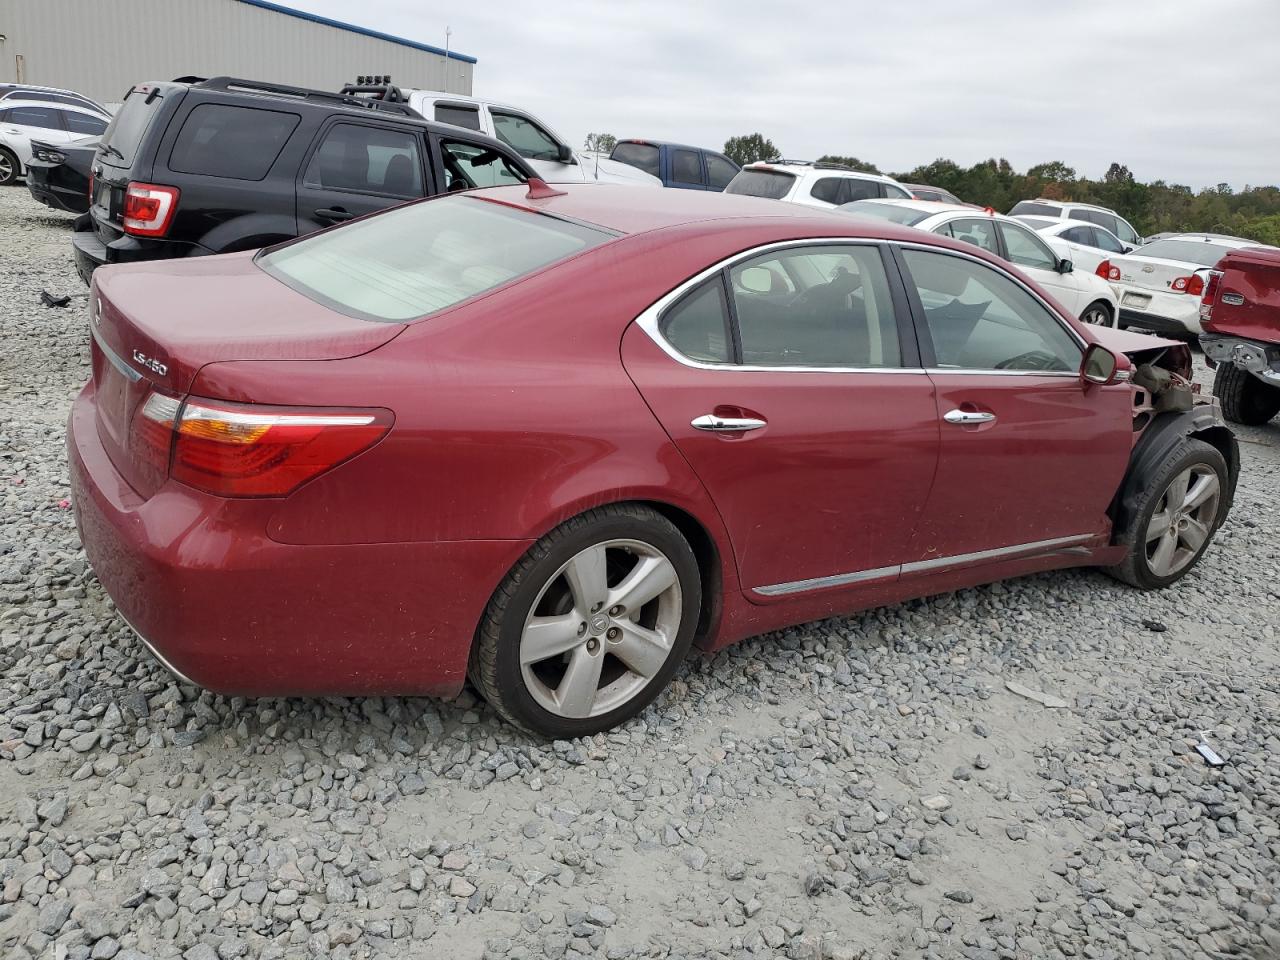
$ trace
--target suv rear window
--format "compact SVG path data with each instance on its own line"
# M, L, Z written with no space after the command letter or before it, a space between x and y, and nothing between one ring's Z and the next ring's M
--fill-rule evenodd
M637 168L655 177L660 177L659 162L660 151L658 147L648 144L641 143L621 142L616 145L611 155L611 159Z
M207 103L196 106L188 115L172 148L169 167L176 172L252 181L260 180L265 176L300 121L298 114L219 104Z
M106 163L128 166L132 164L137 150L153 117L157 114L164 100L164 92L158 92L149 98L149 90L135 88L128 92L120 109L115 115L103 136L102 143L109 146L110 150L100 152L100 156Z
M741 170L725 188L724 192L728 194L736 194L776 199L783 199L793 186L795 178L793 174L776 171L752 170Z
M1009 212L1009 216L1030 215L1037 215L1046 216L1057 219L1061 217L1061 208L1053 205L1028 201L1021 201Z
M605 230L500 205L474 197L449 196L405 206L259 254L255 261L266 273L309 298L339 312L366 320L405 322L445 308L610 240L613 235Z

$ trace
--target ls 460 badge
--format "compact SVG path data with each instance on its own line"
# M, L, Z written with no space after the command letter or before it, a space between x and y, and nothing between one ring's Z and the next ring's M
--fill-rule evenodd
M166 376L168 368L167 365L153 358L150 358L140 351L135 349L132 354L133 360L137 363L160 376Z

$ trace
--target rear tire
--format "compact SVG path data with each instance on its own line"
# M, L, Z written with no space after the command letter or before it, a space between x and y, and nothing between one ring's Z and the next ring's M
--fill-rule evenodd
M1084 323L1094 325L1111 327L1115 325L1114 318L1110 305L1103 301L1095 301L1085 308L1079 319Z
M16 183L21 174L21 165L16 155L6 148L0 146L0 186L7 186Z
M599 507L566 521L531 547L494 592L479 627L468 668L469 678L495 710L512 723L547 738L574 738L607 730L637 715L661 692L680 665L693 640L701 606L701 579L693 550L678 529L658 512L635 503Z
M1236 423L1253 426L1265 424L1280 413L1280 389L1264 383L1252 374L1230 363L1222 363L1217 366L1213 392L1220 400L1225 418Z
M1224 518L1229 486L1228 468L1222 454L1210 444L1194 438L1183 438L1155 471L1148 485L1137 499L1136 509L1125 529L1116 532L1119 542L1128 544L1130 552L1118 566L1103 569L1115 578L1143 590L1160 589L1181 579L1197 564Z

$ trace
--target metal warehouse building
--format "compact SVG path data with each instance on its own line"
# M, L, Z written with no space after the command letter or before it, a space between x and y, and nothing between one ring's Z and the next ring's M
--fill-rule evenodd
M72 89L104 103L118 103L133 84L147 80L167 80L186 75L210 76L227 75L335 91L359 75L390 75L396 85L471 94L475 58L440 48L296 10L267 0L0 0L0 82L20 82Z

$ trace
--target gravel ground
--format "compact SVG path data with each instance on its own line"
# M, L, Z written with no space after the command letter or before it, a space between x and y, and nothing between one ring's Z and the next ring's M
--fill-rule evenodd
M69 402L88 375L84 294L69 257L69 218L47 212L14 187L0 193L0 737L0 956L93 958L474 957L1099 958L1280 956L1280 646L1280 424L1240 431L1244 472L1234 511L1202 565L1175 590L1142 595L1090 570L1043 575L787 630L687 664L667 695L626 728L581 742L537 743L502 723L470 694L451 704L421 699L256 700L221 698L175 682L133 639L85 563L69 508L63 432ZM1212 770L1193 749L1203 734L1228 763ZM39 290L74 294L70 309L43 308ZM1063 700L1054 708L1009 690L1012 682Z

